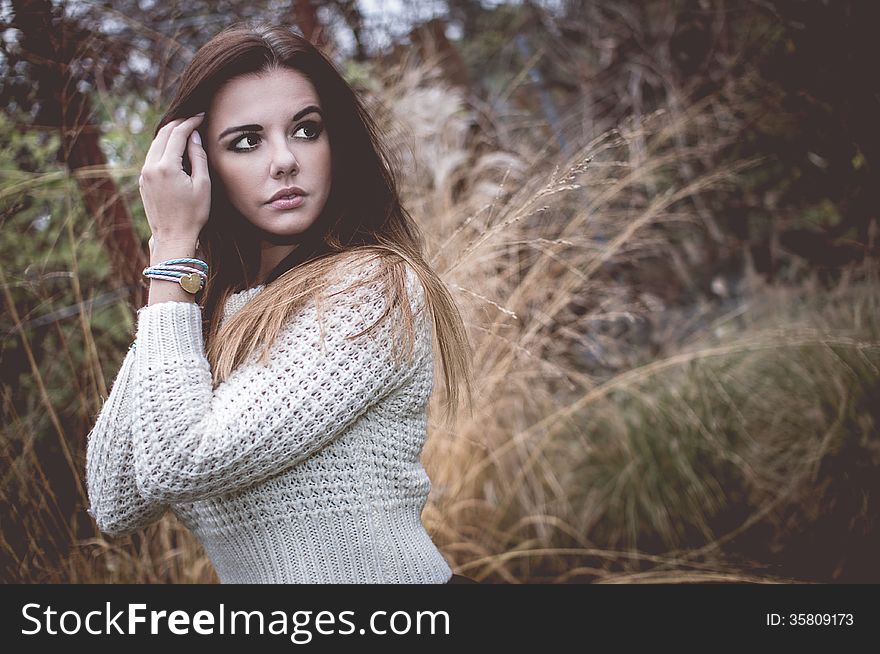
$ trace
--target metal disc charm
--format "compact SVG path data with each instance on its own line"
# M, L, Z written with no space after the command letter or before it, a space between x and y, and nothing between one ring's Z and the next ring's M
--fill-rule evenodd
M201 287L201 281L199 275L195 273L192 273L181 276L179 279L180 286L187 292L191 294L197 293Z

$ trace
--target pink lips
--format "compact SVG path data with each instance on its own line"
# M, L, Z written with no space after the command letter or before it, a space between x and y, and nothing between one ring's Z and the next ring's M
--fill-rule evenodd
M268 203L271 207L282 210L293 209L300 206L304 202L304 197L300 195L296 195L289 198L280 198L269 203Z

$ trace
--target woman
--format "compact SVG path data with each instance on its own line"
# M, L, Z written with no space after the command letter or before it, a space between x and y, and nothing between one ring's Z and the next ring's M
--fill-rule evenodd
M463 382L470 400L467 337L453 299L423 258L421 232L400 203L395 181L371 117L329 60L304 39L283 26L235 24L201 47L182 75L177 93L158 127L142 168L140 190L152 234L148 305L137 311L137 334L89 438L86 469L91 513L102 531L114 535L129 533L158 520L169 507L200 540L223 582L288 583L459 583L419 519L431 485L419 459L426 433L428 403L433 386L433 334L437 334L452 411L458 403L457 383Z

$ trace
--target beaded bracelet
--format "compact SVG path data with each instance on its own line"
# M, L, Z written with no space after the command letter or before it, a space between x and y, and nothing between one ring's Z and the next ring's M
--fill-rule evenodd
M208 264L200 259L190 258L178 258L164 261L158 264L145 268L142 274L147 278L178 282L185 291L191 294L195 294L204 287L207 279ZM195 268L180 264L192 264L200 268Z

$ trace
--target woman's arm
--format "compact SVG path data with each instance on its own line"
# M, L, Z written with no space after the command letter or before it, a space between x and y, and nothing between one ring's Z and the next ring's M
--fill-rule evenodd
M134 405L136 439L134 444L136 480L143 495L157 502L191 501L238 490L282 472L324 447L377 401L403 384L424 363L432 345L432 332L424 302L424 291L414 272L407 268L408 296L417 327L412 361L394 359L394 350L400 346L398 332L399 313L393 313L375 331L352 340L345 339L370 327L386 311L384 294L379 280L325 299L320 306L321 323L313 300L287 322L270 351L268 365L259 362L259 351L213 391L211 371L203 349L201 309L193 303L161 302L138 311L137 388ZM328 293L346 288L372 270L358 266L346 272L340 285L330 285Z
M109 397L104 403L95 425L88 437L86 463L86 476L90 506L88 510L102 532L115 536L131 533L158 520L167 510L167 505L145 499L139 492L134 475L134 453L132 443L132 400L134 380L135 353L133 345L126 355L114 382Z

